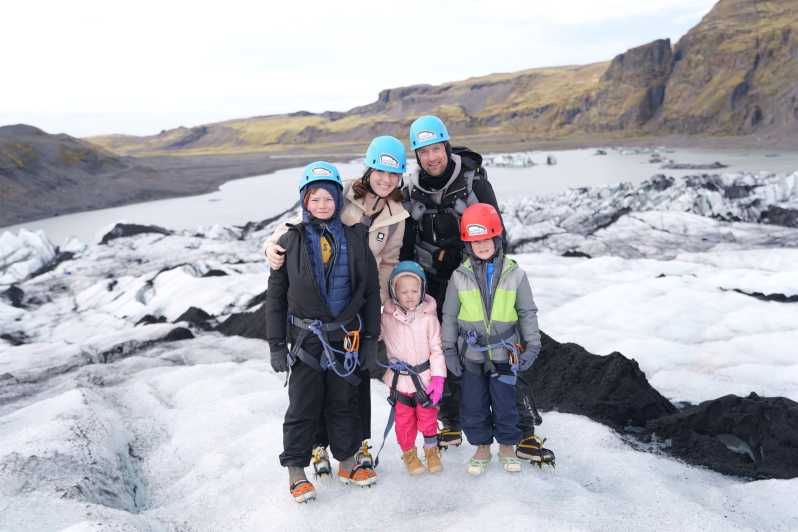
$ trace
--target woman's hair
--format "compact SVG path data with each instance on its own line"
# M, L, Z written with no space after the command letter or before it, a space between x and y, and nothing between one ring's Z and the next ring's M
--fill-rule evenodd
M369 184L369 179L373 170L372 168L367 168L360 180L353 183L352 187L355 199L361 199L369 192L374 193ZM389 195L388 198L396 202L401 202L403 198L401 189L398 185Z

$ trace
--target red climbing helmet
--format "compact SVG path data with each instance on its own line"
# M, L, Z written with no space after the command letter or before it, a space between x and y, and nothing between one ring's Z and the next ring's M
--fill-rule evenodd
M501 236L503 232L503 228L501 219L495 208L491 205L483 203L477 203L471 205L466 208L461 217L460 226L461 240L464 242L469 242L485 240Z

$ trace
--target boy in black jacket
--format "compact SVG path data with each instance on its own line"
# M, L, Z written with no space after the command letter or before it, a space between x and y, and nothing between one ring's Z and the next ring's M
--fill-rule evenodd
M272 367L277 372L288 371L289 403L283 426L284 451L280 456L280 464L288 468L291 495L299 502L315 498L315 488L306 478L304 468L309 466L316 426L324 407L332 455L340 462L338 477L344 483L365 486L377 481L373 468L357 466L354 456L360 446L360 422L358 410L358 365L372 370L376 362L376 341L379 335L380 299L376 263L368 247L364 228L360 226L348 227L341 223L342 187L338 171L332 164L321 161L306 166L300 186L304 222L292 227L278 242L286 251L285 267L270 272L266 304L268 340L270 345Z

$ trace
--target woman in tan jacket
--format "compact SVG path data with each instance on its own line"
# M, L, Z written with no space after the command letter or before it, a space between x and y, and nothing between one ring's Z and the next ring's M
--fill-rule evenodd
M344 206L341 212L341 222L350 226L361 223L368 226L368 245L375 259L379 274L380 294L383 305L388 299L388 283L392 270L398 262L405 229L405 220L409 215L402 204L402 176L406 169L405 148L401 141L392 136L381 136L373 139L368 148L365 158L366 170L361 178L347 181L344 186ZM369 450L371 415L370 392L370 374L365 370L361 370L361 382L358 395L363 445L357 455L358 466L371 466L372 460ZM328 441L324 422L320 419L316 437L316 445L313 452L313 465L317 475L330 474L331 468L326 449ZM285 250L276 242L287 230L293 220L275 231L265 245L264 250L271 269L279 270L283 265Z

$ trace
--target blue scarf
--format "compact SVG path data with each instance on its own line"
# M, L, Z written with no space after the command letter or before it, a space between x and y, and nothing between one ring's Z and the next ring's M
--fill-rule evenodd
M336 208L333 217L328 220L319 220L313 217L303 204L302 212L304 225L304 231L307 248L311 261L313 274L319 287L325 303L330 310L333 316L338 316L348 305L351 300L351 282L349 274L349 266L348 245L340 217L340 213L343 206L343 198L340 188L332 182L319 182L311 184L312 188L320 188L329 192L335 201ZM321 255L321 236L327 237L333 249L329 264L325 267Z

